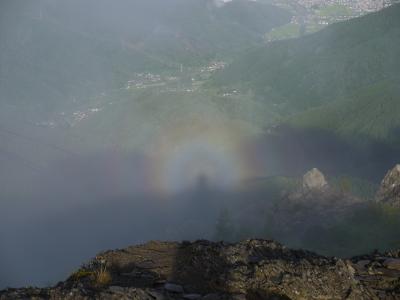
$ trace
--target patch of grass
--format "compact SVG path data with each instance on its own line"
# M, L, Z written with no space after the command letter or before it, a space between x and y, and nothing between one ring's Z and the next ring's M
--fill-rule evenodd
M300 36L300 25L291 23L275 28L273 28L270 32L266 34L265 39L268 41L280 40L285 39L295 38Z
M74 281L78 281L84 278L86 278L94 275L94 272L86 270L81 269L73 273L70 277L70 279Z
M319 16L334 17L338 17L342 16L347 17L352 15L352 10L347 7L344 5L336 4L334 5L327 5L321 8L317 13Z
M110 272L107 270L106 266L102 266L97 270L95 271L94 276L94 284L97 286L102 287L110 285L112 281L112 277Z
M69 278L70 281L74 282L78 282L83 280L86 281L95 287L101 288L110 285L112 281L112 275L107 269L106 265L102 264L100 264L92 270L88 269L82 268L72 274Z

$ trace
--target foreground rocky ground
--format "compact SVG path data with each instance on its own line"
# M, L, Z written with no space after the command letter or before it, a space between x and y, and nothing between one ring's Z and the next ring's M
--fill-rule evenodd
M346 260L321 256L307 251L289 249L273 241L261 240L248 240L237 244L217 243L206 241L176 243L168 242L150 242L144 245L134 246L124 249L105 252L100 254L66 280L51 288L8 289L0 292L0 299L186 299L190 300L199 299L205 300L228 299L381 299L400 299L400 250L383 254L375 253Z

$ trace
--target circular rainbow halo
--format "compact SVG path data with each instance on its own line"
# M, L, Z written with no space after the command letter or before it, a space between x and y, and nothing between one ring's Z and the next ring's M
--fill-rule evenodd
M247 143L252 133L243 123L234 121L214 122L204 122L192 120L188 122L180 122L163 129L160 135L149 151L151 162L151 179L154 190L166 193L174 193L207 185L208 188L217 189L233 189L245 179L256 176L258 164L254 162L254 158L248 151Z

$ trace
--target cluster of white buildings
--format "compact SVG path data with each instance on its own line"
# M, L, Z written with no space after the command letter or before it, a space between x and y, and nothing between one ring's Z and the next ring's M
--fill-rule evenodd
M99 112L102 111L102 108L91 108L85 111L77 111L73 113L73 115L72 122L69 122L69 123L71 127L82 121L86 119L91 115Z
M400 1L398 0L290 0L290 2L279 0L273 0L275 5L287 8L291 8L295 13L291 21L292 24L300 25L303 30L309 25L313 26L317 25L322 26L328 25L337 22L346 20L372 12L378 11ZM331 13L329 13L329 8L333 9Z
M338 5L342 5L347 7L356 12L363 13L371 12L379 10L391 5L393 1L391 0L295 0L299 4L307 8L311 8L321 6Z
M216 61L209 64L209 65L200 69L201 74L202 73L209 72L211 73L221 69L224 69L226 65L226 63L221 61Z
M162 82L162 80L161 76L157 74L147 73L136 73L134 79L127 82L127 84L126 89L137 88L144 88L149 85L151 85L158 84Z
M295 13L291 23L301 25L310 24L327 25L339 21L347 20L351 18L363 15L367 13L378 11L393 4L399 0L291 0L287 1L279 0L273 0L273 4L286 8L291 8ZM348 10L340 14L340 10L339 10L331 15L319 13L324 9L335 6L342 7Z

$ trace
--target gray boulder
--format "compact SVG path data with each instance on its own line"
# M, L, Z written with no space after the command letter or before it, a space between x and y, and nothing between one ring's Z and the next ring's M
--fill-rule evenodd
M321 190L327 187L329 185L328 184L323 173L318 170L317 168L313 168L313 169L307 172L303 177L303 188L309 190Z
M393 169L388 172L382 182L379 190L376 196L376 201L380 203L387 204L396 208L400 208L400 163L393 168Z

